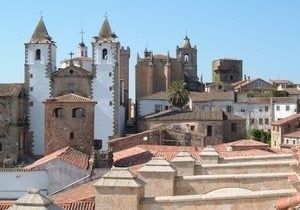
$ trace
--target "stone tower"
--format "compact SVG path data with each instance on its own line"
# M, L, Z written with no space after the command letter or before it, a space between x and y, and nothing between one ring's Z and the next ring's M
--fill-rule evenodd
M27 114L29 125L29 139L32 143L32 151L35 156L43 155L44 151L44 141L45 119L44 115L45 111L44 105L42 103L45 99L49 98L51 94L51 75L56 69L56 47L55 43L48 34L43 18L41 18L33 33L31 38L28 43L25 43L25 82L26 88L28 92L28 109Z
M197 50L196 46L192 47L191 48L190 39L186 36L183 41L183 43L181 47L177 46L176 55L177 53L177 59L178 59L182 62L183 66L184 76L185 74L185 79L187 83L191 81L198 81L197 70Z
M242 64L242 60L233 59L229 59L225 58L227 59L222 59L214 60L212 63L212 75L213 81L214 83L219 82L223 82L231 84L242 80L243 72Z
M125 126L125 108L123 99L125 83L122 86L120 80L121 79L120 66L120 44L117 38L118 38L112 31L108 20L106 16L98 35L92 43L92 57L93 61L92 70L94 77L92 83L92 93L93 99L98 102L95 107L95 129L94 136L96 140L103 140L102 148L107 150L107 141L114 136L121 136L124 134Z

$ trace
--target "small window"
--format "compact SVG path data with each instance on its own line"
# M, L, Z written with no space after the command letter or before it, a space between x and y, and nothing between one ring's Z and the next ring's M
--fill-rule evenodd
M207 136L210 136L211 138L212 134L212 125L207 125Z
M261 108L259 108L259 112L262 112L264 110Z
M296 141L294 139L293 142L294 146L296 143Z
M72 69L68 71L70 72L69 73L72 75L74 72Z
M81 108L74 108L72 111L72 117L75 118L80 118L85 117L85 109Z
M70 132L70 139L74 139L74 132Z
M111 71L110 73L109 71L109 77L113 76L112 75Z
M233 81L233 75L230 75L230 81Z
M265 106L265 112L268 112L269 111L269 107L267 106Z
M110 86L109 89L111 92L113 88Z
M184 63L189 63L189 56L190 55L186 54L184 56Z
M286 105L286 111L290 111L290 106L288 105Z
M268 125L269 123L269 119L267 118L265 118L265 124Z
M64 109L62 108L58 108L54 109L54 117L57 118L63 118L64 116Z
M232 111L232 106L227 106L226 111L227 109L227 112L231 113Z
M245 112L245 109L243 108L241 108L241 112Z
M30 77L31 78L33 78L33 74L31 72Z
M195 126L193 125L191 125L190 128L191 131L194 131L195 130Z
M30 91L33 91L33 87L30 87Z
M250 118L250 124L254 124L255 122L254 118Z
M259 118L259 124L262 125L263 123L263 119L261 118Z
M161 111L162 111L162 105L160 104L156 104L155 107L155 113L157 113Z
M33 101L30 101L29 104L29 106L33 106L34 105Z
M169 108L169 106L165 106L165 110L168 110Z
M39 49L37 49L35 53L35 60L41 60L41 50Z
M231 123L231 132L237 132L237 123Z
M112 106L113 104L112 100L111 102L110 100L109 105Z
M107 60L108 58L108 53L107 49L103 49L102 52L102 58L103 60Z
M69 83L67 84L68 92L73 93L75 90L75 84L73 83Z
M278 104L276 107L276 111L280 111L280 106Z
M2 146L2 142L0 142L0 152L4 151L3 150Z
M289 139L287 139L286 142L286 144L289 144Z

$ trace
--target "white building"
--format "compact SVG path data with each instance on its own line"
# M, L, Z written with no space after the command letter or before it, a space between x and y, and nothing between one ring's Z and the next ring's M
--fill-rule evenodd
M86 96L94 99L97 103L95 109L94 140L102 140L102 149L107 150L107 141L111 138L117 136L122 136L125 132L125 105L128 101L128 81L130 49L119 48L121 47L116 35L112 32L107 18L105 18L100 31L98 35L92 43L92 58L88 57L88 51L83 41L78 45L77 57L69 59L61 62L63 68L73 65L92 73L92 81L86 89L90 90L90 95ZM41 18L29 42L25 44L25 83L28 91L29 97L28 122L29 120L29 140L33 145L32 154L39 156L44 154L45 116L45 110L43 102L52 96L53 75L57 72L56 63L56 45L49 35L44 22ZM76 81L72 82L72 88L68 87L68 91L73 91ZM124 93L126 88L126 95Z

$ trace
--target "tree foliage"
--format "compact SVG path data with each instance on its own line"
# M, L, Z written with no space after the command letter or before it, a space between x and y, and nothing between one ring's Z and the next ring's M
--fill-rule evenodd
M181 108L182 108L188 103L189 99L189 92L186 88L186 84L184 81L180 80L176 80L171 83L170 87L167 91L167 95L169 103L176 107Z
M271 132L269 131L265 131L260 129L254 128L253 129L249 129L247 132L247 138L250 138L261 142L266 143L270 145L271 137Z

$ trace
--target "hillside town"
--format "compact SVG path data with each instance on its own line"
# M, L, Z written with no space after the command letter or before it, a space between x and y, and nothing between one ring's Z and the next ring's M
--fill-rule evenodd
M41 17L25 45L24 74L24 83L0 83L0 202L0 209L64 209L71 210L134 209L138 210L163 209L203 209L207 210L224 209L300 209L300 103L300 85L289 80L265 79L243 73L243 60L228 58L213 59L211 69L212 81L204 81L197 68L197 47L187 35L174 44L175 56L155 54L155 50L146 49L137 55L135 66L135 90L129 90L130 46L122 46L107 17L105 17L97 35L92 38L91 52L83 41L78 44L76 53L70 53L70 58L57 62L55 34L48 33L45 20ZM130 98L131 93L135 95L135 99Z

